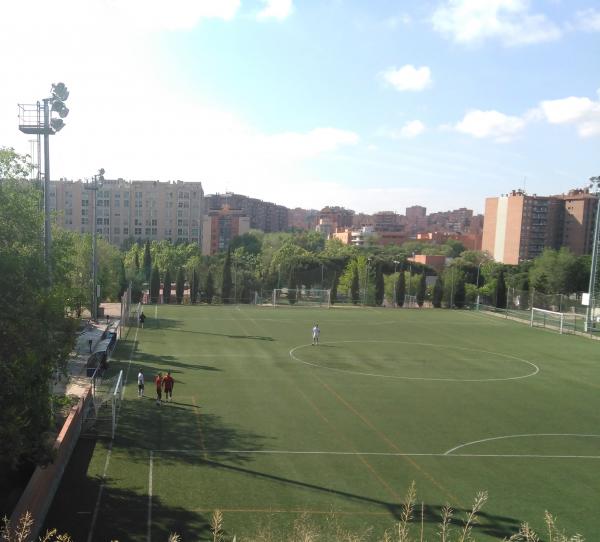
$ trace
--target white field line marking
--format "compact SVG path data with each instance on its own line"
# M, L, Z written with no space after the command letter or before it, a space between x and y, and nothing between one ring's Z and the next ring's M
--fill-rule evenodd
M474 379L441 378L427 377L411 377L362 372L330 367L306 361L296 356L294 352L301 348L307 347L311 344L303 344L292 348L289 352L291 358L302 363L324 369L362 376L396 379L403 380L426 381L467 382L484 382L518 380L526 378L536 375L540 370L537 365L527 360L509 354L505 354L497 352L428 343L422 343L403 341L375 340L346 340L342 341L328 341L321 344L354 343L385 343L400 344L459 350L469 351L486 354L489 354L514 360L527 364L534 368L533 372L520 376L500 378Z
M350 452L328 451L301 451L279 450L215 450L193 449L186 450L178 449L157 449L151 451L152 458L154 453L179 454L221 454L225 455L230 454L262 454L285 455L323 455L346 456L372 456L395 457L437 457L456 458L460 457L475 458L527 458L572 459L600 459L600 455L537 454L458 454L438 453L384 452Z
M98 495L92 517L89 534L88 535L87 542L91 542L100 505L103 491L106 484L106 478L108 470L113 443L115 441L111 440L109 446L106 460L102 476L102 481L99 490ZM137 342L137 337L139 329L139 324L138 324L131 349L128 366L123 387L123 398L125 394L127 380L135 346ZM115 433L118 426L118 421L115 421Z
M113 442L111 439L108 450L104 468L102 476L102 481L99 490L92 517L90 526L90 530L88 535L87 542L91 542L92 540L100 505L102 494L105 486L107 473L111 455Z
M493 437L470 442L459 445L445 452L444 455L449 455L461 448L480 443L505 439L536 437L571 437L594 438L600 438L600 435L596 434L583 434L561 433L540 433L538 434L519 434Z
M150 453L149 468L148 493L148 501L147 524L147 542L151 542L151 532L152 510L152 505L153 483L153 463L154 453L152 450Z

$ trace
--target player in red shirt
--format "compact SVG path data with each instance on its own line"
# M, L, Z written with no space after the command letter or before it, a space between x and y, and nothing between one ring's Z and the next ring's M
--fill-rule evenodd
M157 397L156 402L157 405L160 405L162 400L162 394L163 380L162 373L158 373L155 380Z
M172 401L172 392L174 385L174 380L169 371L165 377L163 379L163 383L165 394L166 400L168 401Z

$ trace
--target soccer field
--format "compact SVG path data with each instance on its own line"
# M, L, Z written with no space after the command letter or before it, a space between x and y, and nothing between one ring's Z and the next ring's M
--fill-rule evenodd
M213 510L223 511L225 535L243 537L265 527L280 532L302 516L331 533L340 528L362 533L372 526L365 538L377 539L399 519L401 502L413 479L418 489L418 517L422 502L427 539L434 541L442 507L448 503L462 518L480 489L490 493L474 534L478 540L496 540L514 533L523 520L542 531L545 509L553 513L568 532L580 532L588 540L596 539L600 529L599 343L578 337L561 335L470 311L340 308L335 309L167 306L145 306L145 329L132 329L119 346L110 371L123 369L128 378L114 442L81 440L48 517L47 524L69 532L78 540L166 541L168 532L179 532L185 541L213 538L208 528ZM152 375L170 370L175 379L174 402L156 406ZM140 367L146 376L146 398L138 399L136 377ZM311 346L311 328L316 321L321 327L321 345Z

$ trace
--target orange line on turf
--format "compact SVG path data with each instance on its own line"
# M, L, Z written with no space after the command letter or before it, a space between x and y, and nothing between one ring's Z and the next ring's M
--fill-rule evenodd
M203 452L204 459L208 459L208 455L206 449L203 432L202 430L201 415L200 410L197 406L196 400L195 396L192 396L192 403L194 408L194 412L196 416L198 430L199 432L200 445Z
M313 376L320 382L323 387L327 390L341 403L358 417L380 437L385 442L393 449L400 453L403 453L401 449L383 433L369 420L332 388L313 372ZM429 473L422 468L415 460L408 456L402 455L401 457L429 479L429 480L449 498L461 507L464 508L464 506L457 497L448 490Z
M323 421L329 425L336 434L343 439L358 455L358 451L353 447L351 442L341 433L337 429L320 410L314 402L310 400L302 390L297 389L306 401ZM393 499L394 498L399 503L402 499L395 491L376 471L370 463L361 455L356 456L371 473L384 487Z
M322 510L292 509L278 508L223 508L217 506L213 508L199 508L193 509L194 512L199 513L208 513L217 510L224 513L285 513L302 514L325 515L331 515L376 516L386 516L390 514L386 512L342 511Z

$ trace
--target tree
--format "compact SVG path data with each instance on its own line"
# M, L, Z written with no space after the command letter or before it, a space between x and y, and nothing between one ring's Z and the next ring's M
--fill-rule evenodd
M295 276L294 269L290 273L288 280L288 300L289 304L294 305L298 299L297 290L297 280Z
M419 307L423 306L426 294L426 277L424 271L420 276L416 297L416 300Z
M398 278L396 284L396 305L399 307L403 307L405 299L406 291L406 283L405 274L403 269L401 269L398 275Z
M211 304L214 296L214 282L212 272L213 271L209 268L208 272L207 272L204 290L205 299L208 304Z
M150 250L150 241L147 240L145 244L143 262L145 280L148 281L150 280L152 269L152 260Z
M375 277L375 303L377 306L381 306L383 302L384 298L384 281L382 267L380 263L376 264Z
M495 294L495 300L497 308L506 308L507 304L507 293L505 280L504 275L504 270L502 269L497 279Z
M222 303L230 303L231 299L232 282L231 269L231 252L232 251L228 250L223 266L222 279L221 293Z
M185 285L185 277L183 267L180 267L178 270L176 280L176 298L177 304L182 304L183 300Z
M154 265L151 275L150 282L150 299L151 303L158 303L160 292L160 278L159 271L157 265Z
M163 303L169 304L171 300L171 274L168 268L164 274L163 297Z
M332 283L330 291L330 304L333 305L337 300L337 292L339 281L339 276L337 272L338 271L334 272Z
M134 262L135 273L137 274L140 270L139 255L137 244L134 248L135 251Z
M52 423L49 382L52 374L65 366L74 341L74 321L66 317L65 294L69 295L68 284L60 282L56 285L48 285L48 276L41 242L44 218L40 208L41 192L26 181L25 158L8 149L0 149L0 279L0 304L5 310L0 311L0 381L5 383L0 411L0 477L5 478L6 469L17 468L25 463L46 464L51 460L51 441L49 434Z
M454 297L453 302L454 300L454 306L460 309L464 308L465 304L466 294L465 281L464 277L461 273L457 279L455 285Z
M197 296L199 288L199 281L198 272L195 268L192 272L192 279L190 287L190 303L195 304L197 300Z
M358 268L355 262L353 265L350 291L352 303L355 305L359 302L360 289L359 284L359 277Z
M441 277L438 276L434 286L432 298L432 303L434 308L441 308L444 290L444 285Z

